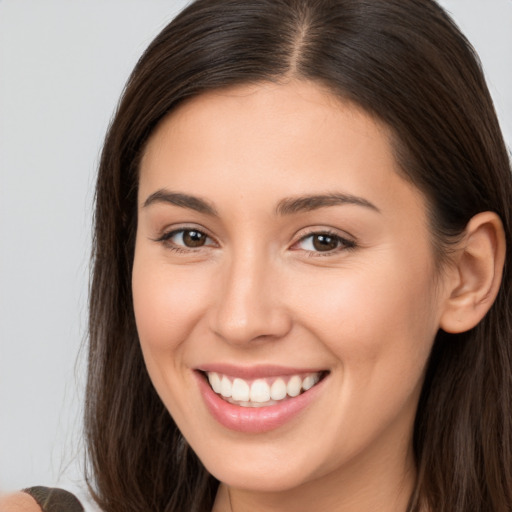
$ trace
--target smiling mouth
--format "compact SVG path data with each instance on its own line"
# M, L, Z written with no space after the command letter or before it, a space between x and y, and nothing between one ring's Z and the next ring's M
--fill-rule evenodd
M300 395L314 387L328 374L327 370L309 373L248 380L215 372L203 372L212 390L225 401L238 406L254 408L277 405Z

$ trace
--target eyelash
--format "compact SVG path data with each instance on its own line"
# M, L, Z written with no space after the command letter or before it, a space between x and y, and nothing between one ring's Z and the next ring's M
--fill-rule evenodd
M176 244L171 241L172 238L178 234L182 233L183 235L188 232L189 233L193 232L202 235L208 239L212 240L213 239L203 231L192 227L188 228L184 227L185 228L176 229L165 233L159 238L154 241L162 243L166 246L165 247L175 252L180 253L189 253L192 251L199 250L206 246L207 247L211 246L211 244L206 244L195 248L193 247L181 246Z
M294 247L310 238L322 236L333 239L336 243L336 247L331 250L323 251L305 250L309 258L310 257L328 257L343 251L352 250L357 247L356 241L345 238L334 232L329 230L321 230L310 232L300 238L292 247Z
M304 235L296 242L292 246L292 250L301 250L293 248L310 238L322 236L328 237L334 240L337 245L334 249L325 251L305 250L304 252L310 257L320 257L331 256L345 250L352 250L358 247L354 240L347 239L332 231L327 230L311 231ZM177 253L188 253L208 247L212 247L212 244L206 244L196 247L190 247L178 245L172 242L171 239L178 234L192 233L193 232L212 240L210 236L200 229L190 228L179 228L163 234L161 237L154 241L164 243L165 247Z

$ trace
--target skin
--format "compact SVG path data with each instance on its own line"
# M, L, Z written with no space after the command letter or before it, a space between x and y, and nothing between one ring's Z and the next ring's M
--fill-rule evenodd
M449 269L437 274L423 195L399 175L386 128L355 106L340 101L314 83L292 81L285 84L259 84L208 93L188 101L164 120L150 139L141 163L138 222L132 285L137 326L147 368L156 389L176 423L207 469L222 482L214 511L317 511L405 511L415 476L411 447L412 427L428 356L458 273ZM268 364L329 370L321 391L305 411L280 428L261 434L236 433L220 425L209 413L200 394L193 369L209 363L228 363L240 366ZM277 204L288 198L331 193L352 195L374 205L340 204L286 214L276 213ZM146 204L150 196L161 189L202 198L217 211L217 216L157 200ZM315 251L310 234L328 232L349 241L327 252ZM185 228L199 230L208 236L203 247L186 247L180 232L164 242L161 236Z
M0 512L41 512L40 508L35 501L31 496L22 492L13 494L7 495L0 497Z

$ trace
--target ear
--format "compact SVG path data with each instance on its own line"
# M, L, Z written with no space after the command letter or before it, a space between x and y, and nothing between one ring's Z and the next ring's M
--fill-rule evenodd
M467 225L464 237L454 259L454 277L447 292L448 296L440 320L440 326L444 331L452 333L460 333L469 330L478 324L491 307L498 293L501 282L505 257L506 246L504 229L501 220L498 215L493 212L482 212L473 217Z

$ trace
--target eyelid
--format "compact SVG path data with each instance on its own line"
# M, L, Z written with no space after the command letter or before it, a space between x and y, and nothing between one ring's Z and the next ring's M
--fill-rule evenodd
M315 227L307 228L307 230L301 230L296 236L296 240L290 248L293 250L302 250L312 256L331 256L347 250L351 250L356 248L358 244L357 243L355 237L345 232L341 232L332 228L327 228L318 226L320 227ZM335 238L340 242L340 246L334 249L326 251L321 251L302 249L297 247L300 243L316 235L326 235Z
M164 229L153 241L165 244L167 246L172 249L185 252L192 251L197 251L207 247L218 246L217 240L211 235L207 229L201 226L191 224L185 225L171 226ZM186 232L189 231L196 231L206 236L210 240L214 243L206 243L202 246L196 247L188 247L184 245L179 245L172 242L170 238L181 232Z
M327 256L337 254L343 251L350 250L356 248L358 244L353 236L347 233L328 227L315 226L302 229L294 236L295 240L290 247L291 250L300 250L312 256ZM156 242L165 244L169 248L181 252L196 252L209 247L219 247L219 244L213 235L204 227L196 224L189 224L166 227L158 237L152 240ZM310 237L316 236L314 235L326 235L334 238L339 242L339 246L334 249L325 251L301 249L298 245ZM206 242L204 245L196 247L190 247L172 242L171 238L178 234L188 231L196 231L204 235L211 243Z

